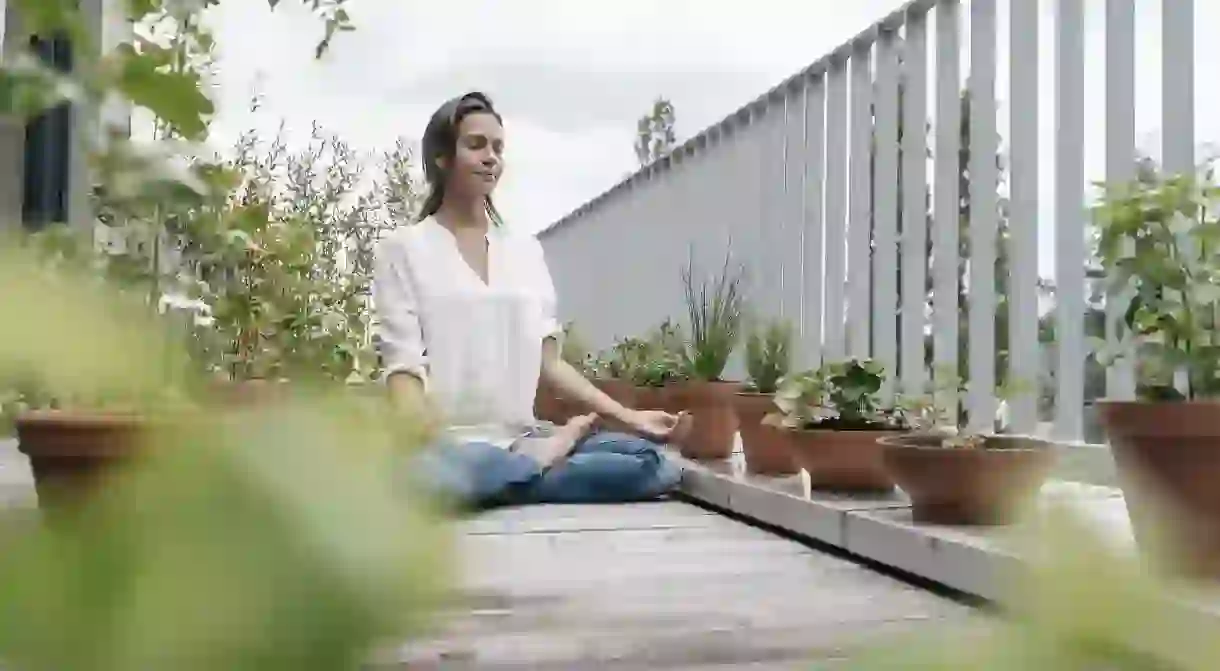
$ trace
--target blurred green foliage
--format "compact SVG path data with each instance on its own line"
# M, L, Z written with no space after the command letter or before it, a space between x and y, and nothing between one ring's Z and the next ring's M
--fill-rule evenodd
M445 515L397 476L421 436L378 399L303 375L284 399L243 410L198 403L211 360L184 337L209 324L181 324L162 313L167 291L184 266L196 271L208 263L243 290L267 281L261 299L344 284L318 259L326 247L314 223L291 226L280 175L263 175L238 161L198 161L191 143L205 138L213 110L204 82L214 40L203 26L201 13L217 1L128 0L125 5L138 29L129 43L104 54L90 48L94 41L75 0L17 0L13 7L29 31L72 36L81 56L73 73L50 72L29 53L5 60L0 71L0 114L30 115L69 99L85 117L97 113L103 100L116 96L156 116L159 142L137 146L121 135L105 135L85 148L93 158L99 221L112 235L95 240L94 231L55 226L39 236L7 235L0 244L0 376L23 400L103 412L136 411L146 421L138 456L113 471L85 505L29 525L22 511L0 511L0 665L25 670L220 669L357 669L378 644L394 643L427 625L431 610L444 602L453 564ZM342 0L303 0L326 24L316 55L320 56L334 35L351 27ZM190 263L176 266L162 255L169 236L190 237ZM307 313L306 333L321 321L311 302L274 313L276 320ZM241 297L232 284L215 283L209 296ZM212 332L242 320L212 315ZM298 371L326 364L303 356Z

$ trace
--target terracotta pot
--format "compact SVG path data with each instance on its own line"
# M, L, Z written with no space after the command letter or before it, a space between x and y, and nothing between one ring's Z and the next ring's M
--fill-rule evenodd
M535 397L535 417L540 420L548 421L557 424L564 424L574 417L582 413L582 407L575 401L552 394L540 394Z
M148 424L136 414L128 414L58 410L39 410L22 413L14 419L19 449L30 461L40 508L45 511L61 511L76 505L101 483L109 472L135 458Z
M633 386L633 395L635 402L635 408L642 410L657 410L662 409L664 392L663 388L644 386Z
M678 413L689 411L691 407L691 402L688 397L689 387L692 383L688 382L673 382L662 387L660 396L659 409L663 410L671 414L680 414Z
M873 431L799 430L785 429L794 459L799 466L808 472L812 489L858 492L884 492L892 489L895 483L884 466L883 447L877 442L880 438L898 435L899 431Z
M913 520L919 523L950 525L998 525L1012 522L1015 513L1035 497L1054 465L1056 456L1053 446L1045 441L1019 436L988 436L983 446L976 448L945 448L941 436L905 435L880 438L885 466L893 479L911 498Z
M613 379L603 379L594 381L595 386L622 405L628 408L633 408L637 407L636 391L634 386L625 380Z
M684 436L679 445L683 457L699 460L724 460L732 456L738 424L734 405L735 396L741 385L735 382L692 381L681 385L679 393L691 417L689 432Z
M1189 576L1220 578L1220 488L1216 484L1220 477L1220 402L1098 402L1100 413L1123 485L1126 502L1137 540L1143 548L1169 552L1165 558L1175 572Z
M738 392L735 399L735 410L738 420L747 472L764 475L787 475L799 472L799 468L794 460L788 437L781 429L763 422L764 417L775 409L772 395L749 392Z

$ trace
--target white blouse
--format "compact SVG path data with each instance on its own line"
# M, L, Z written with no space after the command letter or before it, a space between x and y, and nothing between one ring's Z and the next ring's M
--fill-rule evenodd
M453 233L430 217L416 225L398 227L379 242L375 255L373 291L385 376L398 372L409 372L423 380L425 389L458 439L487 441L505 447L536 423L532 410L541 366L541 343L545 338L562 334L556 315L555 292L540 243L535 237L492 226L487 235L488 279L487 284L462 257Z

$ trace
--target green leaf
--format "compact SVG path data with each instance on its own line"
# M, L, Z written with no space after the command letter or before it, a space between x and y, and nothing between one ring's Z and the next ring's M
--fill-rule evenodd
M197 72L189 71L175 72L162 69L162 54L156 51L145 53L138 52L130 45L123 45L118 48L114 57L116 61L115 86L132 102L147 109L188 140L200 140L206 136L208 120L214 113L214 105L202 90L202 82Z

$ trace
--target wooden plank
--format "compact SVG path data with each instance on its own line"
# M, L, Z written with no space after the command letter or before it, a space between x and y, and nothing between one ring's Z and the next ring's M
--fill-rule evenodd
M464 576L461 594L442 630L433 637L388 650L378 660L378 665L454 669L518 669L763 668L788 668L811 661L845 659L874 637L950 622L974 621L968 609L844 560L685 504L663 503L633 506L546 506L493 513L464 527L524 522L547 532L466 534L461 540ZM574 522L586 514L603 522L620 520L635 527L615 529L599 524ZM649 512L666 523L647 526Z
M724 523L714 512L676 502L662 501L636 504L571 506L565 505L527 506L499 510L462 522L463 532L469 534L507 534L591 530L666 528L688 528Z

